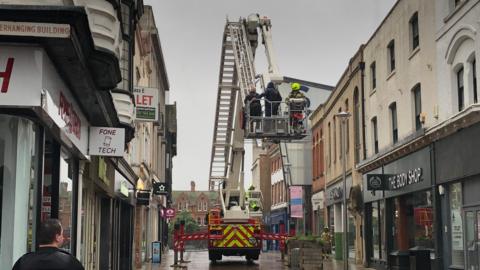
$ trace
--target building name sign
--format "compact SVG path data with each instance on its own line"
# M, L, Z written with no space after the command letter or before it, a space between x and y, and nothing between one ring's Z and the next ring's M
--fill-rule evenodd
M388 177L389 187L390 190L395 190L403 188L407 186L415 184L420 182L423 181L423 172L422 168L416 168L403 173L398 174Z
M0 21L0 35L15 36L28 36L39 37L62 38L69 38L71 33L71 29L69 24L40 23L38 22L20 22L4 21Z
M331 199L335 201L343 198L343 188L341 187L334 187L329 191L329 195Z

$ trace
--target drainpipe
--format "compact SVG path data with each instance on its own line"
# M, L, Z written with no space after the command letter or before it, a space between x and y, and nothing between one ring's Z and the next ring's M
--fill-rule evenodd
M361 72L361 103L362 109L361 107L362 119L362 144L363 144L362 148L363 156L363 160L367 159L366 158L366 142L365 133L366 127L365 122L366 124L365 113L365 93L364 95L365 89L364 83L365 77L365 62L361 61L359 65Z

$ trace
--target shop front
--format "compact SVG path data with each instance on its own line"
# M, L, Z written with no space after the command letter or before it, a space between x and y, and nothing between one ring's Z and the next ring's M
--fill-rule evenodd
M322 231L325 226L325 192L322 190L312 195L311 200L313 213L312 224L312 231L313 235L321 235Z
M2 70L0 76L3 80L0 93L0 244L0 266L11 266L24 253L35 250L36 228L40 221L49 218L58 218L62 223L65 241L62 248L76 256L79 161L87 158L89 124L69 89L60 77L50 59L42 48L33 46L14 46L2 45L0 52L0 65Z
M428 268L435 269L437 253L435 249L435 231L439 229L435 224L435 197L432 191L433 180L432 182L431 148L427 147L376 169L363 175L364 187L363 194L365 206L365 233L366 260L369 266L378 269L410 269L411 264L419 263ZM419 254L424 255L420 259ZM377 189L372 191L373 186Z
M480 123L460 131L435 143L435 153L437 189L440 196L443 231L442 236L444 265L443 269L480 269L480 165L480 141L478 137L480 133Z
M332 242L332 252L336 260L343 260L343 237L344 233L343 224L343 213L344 209L343 200L344 192L346 192L347 200L348 205L348 199L352 185L352 175L346 175L346 191L344 191L343 182L341 179L332 184L328 185L326 191L326 202L328 226L333 237ZM355 240L356 236L355 221L353 215L348 211L347 216L348 238L347 236L348 246L349 259L355 259Z

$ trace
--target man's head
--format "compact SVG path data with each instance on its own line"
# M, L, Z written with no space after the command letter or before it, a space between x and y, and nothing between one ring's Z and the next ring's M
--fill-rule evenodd
M60 221L57 219L47 219L41 223L38 233L38 244L41 246L52 246L59 247L63 245L64 238L63 237L63 230Z
M255 93L256 92L256 88L254 84L251 84L250 87L249 92L251 93Z

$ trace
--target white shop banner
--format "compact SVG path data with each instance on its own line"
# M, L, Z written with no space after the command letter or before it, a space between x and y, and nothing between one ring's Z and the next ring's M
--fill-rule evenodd
M0 106L11 107L42 107L58 127L62 130L64 135L71 141L84 156L87 156L88 144L88 122L71 94L69 89L60 77L46 53L42 48L29 46L0 46Z
M44 54L42 49L33 47L11 46L0 46L0 106L17 107L22 107L41 106L41 101L42 82L43 62Z
M134 88L134 93L135 101L136 109L135 107L136 112L135 116L137 121L152 122L158 121L158 97L159 89L155 88L141 87L138 86Z
M56 71L48 56L44 55L43 68L43 81L42 86L45 91L45 102L44 109L53 120L57 126L61 128L64 134L68 137L84 156L88 156L88 132L89 124L86 118L83 114L78 104L61 78Z
M125 141L125 130L122 128L100 127L91 127L90 131L89 154L93 156L103 156L118 157L122 157L124 153Z

